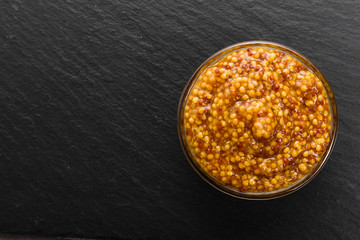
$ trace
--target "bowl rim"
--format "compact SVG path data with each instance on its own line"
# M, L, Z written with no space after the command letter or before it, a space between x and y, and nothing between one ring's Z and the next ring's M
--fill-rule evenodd
M307 58L295 50L282 44L268 41L255 40L253 41L246 41L230 45L220 50L213 54L204 61L202 63L191 76L182 92L178 106L177 117L177 122L178 136L184 153L188 161L191 166L199 176L216 189L231 196L242 199L251 200L266 200L278 198L291 194L308 184L321 171L328 160L333 150L337 138L338 128L338 112L335 97L331 88L327 80L317 67ZM322 158L311 171L302 178L289 186L285 188L281 188L277 190L269 192L242 192L221 183L206 172L203 169L192 156L189 149L187 149L187 141L183 136L183 118L182 120L185 99L187 98L189 92L196 81L198 76L212 63L220 59L230 52L251 47L262 47L274 49L282 51L294 57L306 66L311 69L316 76L321 80L326 91L331 110L332 120L331 138L326 150L322 156Z

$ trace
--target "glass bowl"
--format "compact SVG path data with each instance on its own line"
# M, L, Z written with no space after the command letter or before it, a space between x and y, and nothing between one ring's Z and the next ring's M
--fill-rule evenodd
M338 114L337 107L334 95L329 84L321 72L306 58L295 50L278 43L263 41L249 41L235 44L227 47L217 52L202 63L188 81L182 93L179 104L178 109L177 123L179 139L183 150L188 161L194 170L207 182L218 190L237 198L256 200L272 199L284 196L297 191L311 181L322 169L330 156L335 144L338 128ZM186 138L184 127L184 110L186 101L196 81L200 75L208 66L217 61L227 54L234 51L252 47L259 47L275 49L286 53L298 60L311 70L322 82L326 90L330 108L330 112L332 117L332 127L330 133L330 141L320 161L316 164L314 168L305 175L299 180L285 188L281 188L270 192L242 192L236 189L226 185L218 181L205 171L195 159L195 157L191 151Z

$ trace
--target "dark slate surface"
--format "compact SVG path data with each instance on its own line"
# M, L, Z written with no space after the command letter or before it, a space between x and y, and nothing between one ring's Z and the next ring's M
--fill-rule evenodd
M70 238L52 237L47 237L41 236L27 235L9 234L0 234L0 239L3 240L90 240L92 239L76 238Z
M133 239L214 239L222 237L248 239L357 239L360 234L360 137L359 91L360 87L360 1L348 1L229 1L218 3L214 1L44 1L2 0L0 8L0 215L0 232L44 235ZM176 125L177 103L185 83L201 62L217 50L237 42L257 39L273 41L293 47L309 58L321 69L333 88L339 106L340 126L337 144L329 162L311 184L294 194L281 199L261 202L235 199L217 191L197 176L186 161L179 144Z

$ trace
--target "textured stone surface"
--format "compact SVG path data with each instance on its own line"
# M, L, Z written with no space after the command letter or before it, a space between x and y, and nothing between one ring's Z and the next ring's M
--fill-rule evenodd
M357 239L360 234L360 160L360 106L359 94L360 86L360 22L359 1L228 1L220 3L216 1L54 1L2 0L0 11L0 232L83 237L111 237L127 239L197 239L201 237L208 239L223 237L247 239ZM208 56L226 46L238 42L257 39L279 42L298 50L310 59L325 74L333 89L339 106L340 126L337 144L331 157L324 169L309 185L294 194L281 199L269 201L246 201L232 198L214 189L197 176L186 161L179 144L176 126L177 103L182 90L191 74Z
M0 239L3 240L90 240L92 239L76 238L70 238L52 237L46 237L30 235L26 235L10 234L0 234Z

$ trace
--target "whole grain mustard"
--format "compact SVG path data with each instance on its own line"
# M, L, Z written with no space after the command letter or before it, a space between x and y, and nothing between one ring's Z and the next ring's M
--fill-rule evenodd
M229 53L208 67L199 76L191 90L185 104L184 121L187 141L196 160L205 171L222 183L244 192L267 192L286 187L304 177L320 160L330 140L331 122L331 116L328 99L322 82L302 63L288 54L275 49L261 48L248 48Z

